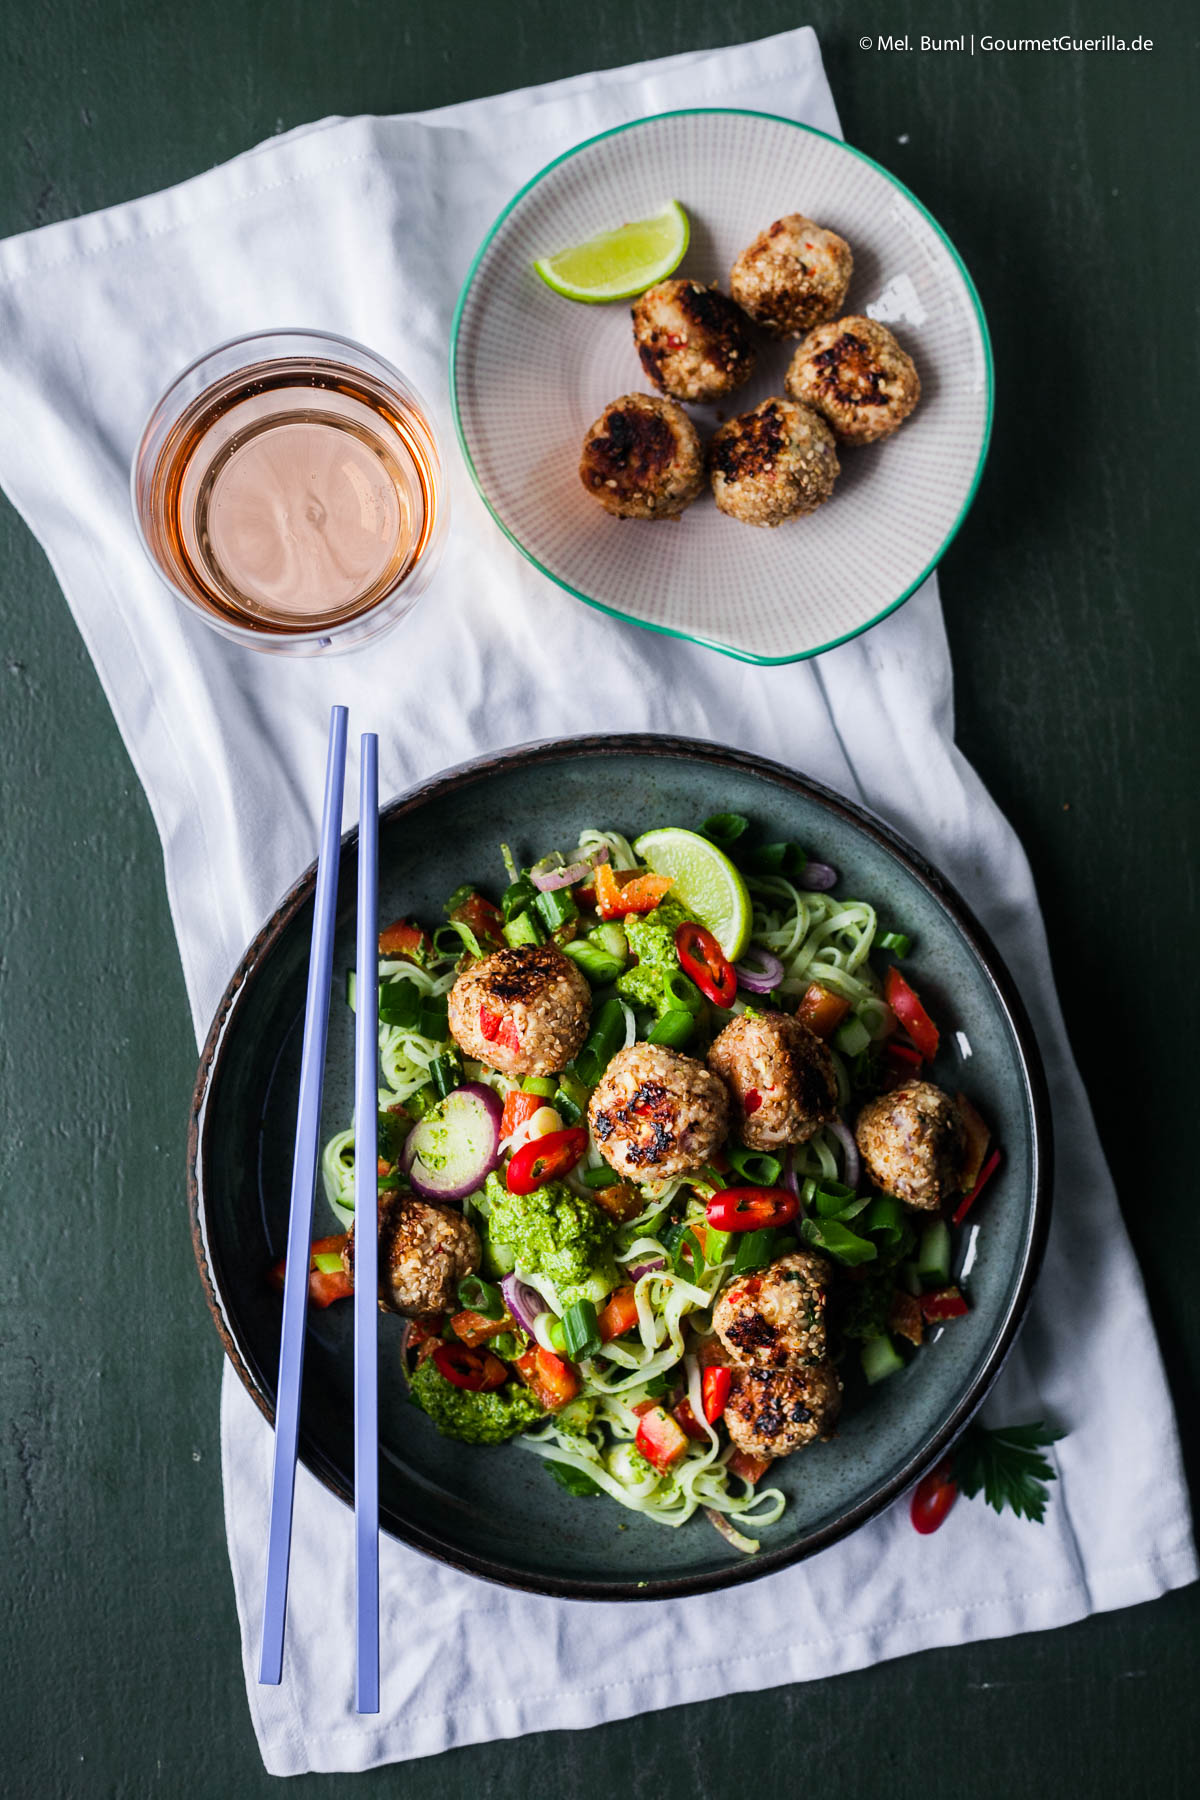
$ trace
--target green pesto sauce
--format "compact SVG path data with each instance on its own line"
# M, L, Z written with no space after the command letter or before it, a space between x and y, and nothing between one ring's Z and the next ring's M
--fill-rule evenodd
M547 1277L554 1285L564 1306L585 1296L597 1301L618 1284L611 1248L613 1225L605 1213L588 1199L574 1194L564 1182L550 1181L527 1195L510 1195L498 1172L488 1176L484 1192L489 1203L488 1230L492 1243L512 1253L519 1271Z
M430 1357L415 1370L410 1383L411 1397L444 1435L470 1443L499 1443L517 1434L542 1416L542 1410L531 1392L518 1381L512 1380L503 1388L490 1392L474 1392L457 1388L443 1377Z
M617 979L617 993L630 1003L647 1007L660 1015L679 1006L679 1000L669 996L665 986L666 977L681 973L675 946L675 932L690 916L680 903L668 897L652 912L642 915L629 915L624 922L630 953L638 960Z

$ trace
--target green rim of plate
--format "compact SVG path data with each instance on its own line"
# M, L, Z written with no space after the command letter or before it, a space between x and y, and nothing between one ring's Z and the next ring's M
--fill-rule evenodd
M961 528L977 494L989 451L994 417L995 386L994 363L989 328L979 293L955 244L931 212L894 174L867 154L820 129L780 115L756 109L697 107L672 109L610 128L583 141L550 161L517 191L495 220L474 257L460 291L451 326L449 369L450 396L457 440L473 484L496 525L521 554L551 582L590 607L624 623L704 647L755 666L782 666L816 657L869 631L902 606L934 571ZM946 248L961 277L975 312L983 350L987 392L984 428L977 463L968 493L944 540L919 576L896 598L865 623L821 645L784 656L768 657L674 627L638 619L585 593L546 567L501 518L483 485L467 444L458 395L459 340L465 307L481 263L502 225L524 197L557 167L603 140L671 117L733 115L770 121L830 142L882 175L930 224Z

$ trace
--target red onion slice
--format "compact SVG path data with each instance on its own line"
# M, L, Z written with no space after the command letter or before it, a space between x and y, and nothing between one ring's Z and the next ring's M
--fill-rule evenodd
M667 1267L666 1259L662 1257L632 1266L628 1270L629 1275L635 1281L648 1273L661 1271Z
M838 874L830 865L810 859L806 864L803 874L797 878L796 885L804 890L824 892L833 888L838 880Z
M734 966L739 986L747 991L758 994L768 994L783 980L784 966L780 958L758 946L753 946L747 956Z
M837 1139L842 1149L844 1157L843 1179L846 1186L857 1188L861 1171L861 1160L857 1145L851 1132L842 1120L838 1119L830 1123L829 1130Z
M414 1192L429 1201L460 1200L480 1188L485 1178L500 1162L500 1129L503 1106L494 1091L482 1083L468 1082L459 1087L420 1120L408 1135L400 1161Z
M610 851L607 845L602 844L590 852L587 858L588 863L592 869L610 861Z
M800 1208L799 1217L804 1217L804 1209L798 1181L794 1166L794 1148L789 1146L784 1160L782 1184L786 1190L796 1198Z
M750 1555L756 1554L760 1547L759 1540L752 1539L738 1531L724 1514L714 1507L703 1507L705 1516L718 1532L735 1548L743 1554Z
M500 1287L509 1313L516 1323L531 1336L535 1336L535 1320L550 1308L537 1290L524 1283L513 1273L501 1278Z
M535 869L530 871L530 877L533 883L540 891L547 892L571 886L585 879L591 872L590 864L583 862L576 862L552 870L539 873Z

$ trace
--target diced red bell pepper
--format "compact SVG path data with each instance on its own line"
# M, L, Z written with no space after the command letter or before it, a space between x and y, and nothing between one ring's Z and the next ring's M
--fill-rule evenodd
M673 1409L672 1415L684 1432L687 1437L695 1441L710 1442L709 1433L696 1418L688 1398L684 1397Z
M916 993L897 968L893 965L888 968L885 980L885 999L917 1049L926 1060L931 1061L936 1057L939 1043L939 1033Z
M409 1347L441 1341L445 1320L444 1313L430 1313L419 1315L408 1322L407 1343Z
M349 1234L343 1233L316 1240L311 1244L308 1286L308 1302L319 1309L323 1309L337 1301L353 1295L353 1279L344 1270L322 1271L314 1266L313 1259L319 1255L342 1255ZM268 1271L268 1281L281 1294L284 1287L286 1259L281 1259Z
M751 1116L761 1108L762 1102L762 1096L757 1090L752 1089L747 1091L743 1097L742 1105L745 1116Z
M652 874L637 873L631 881L619 882L609 864L602 864L597 867L595 882L597 908L602 918L608 920L622 917L632 913L642 914L654 910L673 886L673 879Z
M701 1373L703 1407L706 1418L710 1424L715 1424L721 1416L728 1401L732 1384L732 1375L729 1367L714 1365L703 1369Z
M612 1293L598 1317L598 1328L601 1341L606 1343L615 1340L636 1327L638 1319L634 1285L626 1285L617 1289Z
M470 1309L465 1309L452 1316L450 1326L457 1340L471 1348L478 1348L494 1337L513 1328L513 1321L506 1313L497 1320Z
M937 1530L946 1518L958 1495L958 1488L952 1477L952 1459L945 1458L917 1484L913 1491L910 1507L911 1522L919 1534L927 1535Z
M742 1232L781 1226L795 1218L799 1208L798 1198L783 1188L747 1187L722 1189L710 1197L706 1210L706 1221L716 1229L726 1232Z
M679 1421L659 1403L641 1415L635 1441L636 1448L654 1468L664 1472L681 1459L687 1448L687 1437Z
M419 967L425 967L432 953L432 940L414 920L401 918L384 928L379 934L378 948L380 956L397 957L410 961Z
M558 1411L577 1396L580 1390L580 1379L572 1364L540 1346L535 1346L518 1358L514 1365L540 1404L548 1411Z
M510 1160L506 1173L506 1184L509 1192L518 1195L530 1194L546 1182L563 1176L578 1163L587 1149L588 1132L580 1126L549 1133L522 1146Z
M433 1349L433 1361L440 1374L455 1387L466 1391L479 1392L493 1391L502 1386L508 1378L508 1372L503 1362L489 1351L443 1342Z
M893 1295L888 1318L888 1328L890 1332L903 1337L917 1347L923 1343L924 1327L920 1298L898 1288Z
M505 1097L502 1113L500 1132L501 1141L506 1141L539 1110L547 1103L541 1095L526 1093L520 1089L512 1089Z
M503 1015L496 1013L485 1004L480 1005L479 1025L482 1036L489 1042L494 1042L499 1033L503 1020Z
M693 921L683 921L675 931L675 948L682 970L700 989L707 1000L723 1008L731 1007L737 995L737 974L712 933Z
M957 1224L962 1222L979 1194L995 1172L1002 1159L1002 1151L997 1147L986 1160L971 1191L963 1198L953 1215L953 1222Z
M969 1311L968 1303L957 1285L952 1285L920 1296L920 1306L926 1323L934 1323L966 1315Z
M830 1038L850 1009L850 1002L819 983L813 983L808 986L797 1008L797 1018L818 1036L824 1039Z
M730 1457L727 1465L728 1469L751 1485L755 1485L768 1470L772 1459L758 1456L736 1449Z
M477 892L473 892L448 915L452 921L465 924L473 933L485 954L502 947L504 940L502 935L503 917L500 909Z

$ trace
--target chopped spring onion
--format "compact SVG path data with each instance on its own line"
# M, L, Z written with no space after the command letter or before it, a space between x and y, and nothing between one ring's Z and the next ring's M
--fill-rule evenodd
M572 1127L578 1124L584 1115L583 1110L570 1094L560 1088L556 1092L553 1103L553 1110L557 1112L564 1127Z
M850 1014L834 1032L834 1045L843 1055L854 1058L867 1049L872 1040L870 1031L856 1015Z
M553 1098L557 1090L557 1083L551 1078L530 1076L523 1080L521 1086L523 1092L539 1096L549 1100Z
M586 1186L592 1189L601 1189L614 1186L619 1182L619 1178L611 1168L605 1167L583 1170L583 1180Z
M568 888L563 888L538 892L533 904L548 930L552 932L579 916L579 910Z
M783 1166L780 1160L766 1153L747 1149L741 1146L730 1146L727 1152L728 1159L734 1171L747 1184L771 1189L779 1184L783 1173Z
M614 998L604 1002L593 1017L592 1030L582 1050L576 1058L572 1073L589 1088L596 1085L608 1064L625 1041L626 1031L625 1009L620 1001Z
M905 1364L887 1335L867 1340L862 1346L860 1355L861 1365L868 1383L873 1384L903 1369Z
M623 972L628 956L617 957L595 941L597 934L593 933L560 946L562 950L578 967L592 986L599 987L610 985Z
M697 1016L705 1007L704 997L695 982L679 969L666 972L663 978L663 988L668 1004L664 1007L665 1012L681 1010Z
M560 1356L568 1355L564 1323L560 1318L550 1317L548 1321L547 1334L550 1346ZM543 1315L544 1321L547 1315Z
M465 950L472 958L483 959L484 952L474 931L463 921L452 920L436 928L433 937L435 951L440 957L456 958Z
M774 1259L777 1234L774 1229L768 1228L741 1234L734 1262L733 1274L737 1275L766 1267Z
M498 1319L504 1316L506 1309L504 1297L499 1287L475 1275L469 1275L459 1281L457 1291L459 1302L464 1309L478 1313L489 1319Z
M902 959L908 955L911 948L911 939L904 933L889 932L881 935L877 940L877 947L883 949L892 951L897 958Z
M431 1081L439 1099L445 1099L459 1086L463 1077L463 1068L461 1060L457 1053L446 1053L435 1058L429 1069Z
M423 997L419 1011L419 1030L422 1035L437 1041L445 1041L449 1036L447 996L442 995Z
M531 911L526 911L513 916L502 928L502 933L508 946L516 948L526 945L538 945L545 941L545 935Z
M570 1304L561 1321L568 1356L575 1361L598 1354L601 1347L596 1307L590 1299L583 1299Z
M878 1252L875 1244L858 1236L834 1218L817 1218L810 1215L800 1223L800 1234L805 1242L825 1251L846 1266L857 1266L865 1262L876 1259Z
M312 1256L312 1265L315 1270L322 1273L340 1273L344 1270L341 1255L331 1252L315 1252Z
M664 1045L673 1049L680 1049L689 1042L694 1033L696 1024L695 1016L690 1011L672 1010L664 1014L648 1032L647 1041L652 1044Z
M882 1238L888 1247L894 1247L900 1240L907 1228L901 1203L892 1196L877 1195L872 1198L862 1222L865 1230Z
M916 1260L916 1270L925 1288L934 1290L949 1283L951 1271L951 1241L949 1228L943 1220L937 1219L927 1225L922 1232Z

